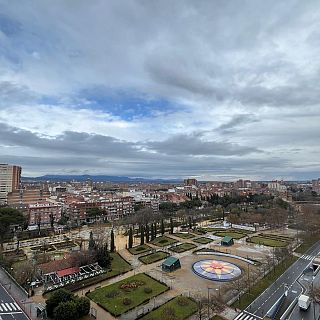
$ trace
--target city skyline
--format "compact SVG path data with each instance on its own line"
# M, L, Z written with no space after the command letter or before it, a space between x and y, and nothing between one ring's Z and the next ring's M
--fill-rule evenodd
M319 80L320 7L316 1L303 2L299 1L244 1L227 3L216 1L160 1L81 1L73 2L57 1L50 3L36 0L23 2L0 0L0 162L23 166L23 176L39 176L47 174L87 174L171 179L176 178L195 177L200 180L235 180L239 179L264 180L308 180L319 177L320 93L318 86Z

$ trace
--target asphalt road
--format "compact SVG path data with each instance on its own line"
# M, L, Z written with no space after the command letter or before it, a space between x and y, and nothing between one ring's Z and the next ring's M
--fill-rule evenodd
M294 298L295 296L299 296L302 290L298 290L297 281L303 272L308 266L315 255L316 256L320 251L320 241L319 241L313 246L301 257L291 266L271 285L257 298L244 310L253 315L255 315L261 318L264 318L273 305L278 301L283 294L287 286L290 292L290 297Z
M29 320L29 319L26 315L21 309L21 308L17 303L10 295L4 287L0 284L0 320Z

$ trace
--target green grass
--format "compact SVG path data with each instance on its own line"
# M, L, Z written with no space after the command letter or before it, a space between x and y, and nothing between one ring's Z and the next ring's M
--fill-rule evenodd
M169 250L173 251L174 252L179 253L183 252L196 248L197 246L193 244L189 243L185 243L175 246L170 247Z
M209 243L213 241L214 240L209 238L203 237L199 237L201 238L193 239L193 241L201 244L205 244Z
M210 319L213 320L224 320L226 319L217 315L214 316Z
M100 306L109 312L114 316L118 316L148 301L152 298L170 289L165 285L150 277L145 274L138 274L108 286L97 289L94 291L87 294L88 297L94 301ZM136 287L121 288L122 285L132 285L136 285Z
M304 253L312 246L318 241L320 240L320 236L319 235L315 235L315 236L308 238L304 239L303 242L295 251L297 253L303 254Z
M279 240L290 242L294 240L294 238L287 236L280 235L274 234L265 233L261 233L260 235L259 233L259 236L266 237L266 238L270 238L274 239Z
M147 252L151 250L151 249L148 245L144 244L145 245L134 246L136 247L130 248L128 250L131 254L135 255Z
M195 237L196 236L189 233L174 233L173 235L180 238L185 239L191 239Z
M122 274L131 270L132 270L132 268L130 264L125 260L117 253L110 253L110 256L113 258L111 262L111 270L107 272L94 277L79 281L73 284L65 285L64 289L72 291L74 291L82 289L88 286L96 284L113 277Z
M175 243L179 241L177 241L169 237L165 236L161 236L156 238L149 243L151 243L157 246L162 247L170 245Z
M146 264L150 264L161 260L164 259L169 256L169 254L163 251L156 251L158 252L151 253L147 255L141 256L138 258L142 263Z
M231 305L234 307L240 308L244 309L249 305L266 289L290 267L294 262L298 260L298 258L293 256L293 257L286 258L284 261L275 267L274 272L272 269L264 278L260 280L252 287L251 288L250 293L246 293L241 296L240 303L237 301Z
M189 298L180 296L176 297L162 305L158 308L150 312L141 318L141 320L164 320L169 318L168 315L173 316L169 319L182 320L187 319L192 315L198 310L197 303L193 300Z
M222 237L229 236L235 239L240 239L246 236L246 234L237 232L235 231L217 231L219 232L215 232L214 235L217 236Z
M256 244L268 246L275 247L284 247L288 245L288 242L282 240L278 240L265 237L259 236L254 236L248 239L247 238L247 242L255 243Z

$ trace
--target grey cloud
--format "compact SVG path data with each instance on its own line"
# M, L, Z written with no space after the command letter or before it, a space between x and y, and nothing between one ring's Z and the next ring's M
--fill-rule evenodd
M255 115L251 114L238 114L236 115L235 115L227 122L221 125L217 128L217 131L221 131L220 132L225 134L228 133L232 133L241 127L247 124L253 123L259 121Z
M166 140L162 141L153 141L147 143L147 147L160 153L172 155L185 155L204 156L208 155L223 156L235 156L247 155L251 153L259 153L262 151L252 147L241 146L237 144L228 142L207 141L203 141L198 135L185 135L181 134L173 136Z

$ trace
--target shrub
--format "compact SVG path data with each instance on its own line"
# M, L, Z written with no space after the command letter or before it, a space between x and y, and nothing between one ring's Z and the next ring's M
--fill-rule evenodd
M124 298L123 300L123 304L127 306L131 304L132 303L131 299L127 298Z
M145 287L144 290L145 293L148 294L152 293L152 288L148 287Z
M189 305L189 300L185 297L178 297L177 300L177 304L180 306L185 306Z
M163 239L158 242L162 244L168 242L168 240L164 239Z
M82 317L88 314L89 314L90 308L90 300L88 298L84 297L80 297L75 300L77 310L79 317Z
M111 290L113 291L110 291L106 293L106 297L111 299L119 295L120 293L120 292L116 290Z

